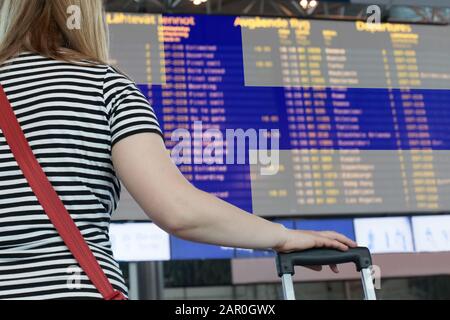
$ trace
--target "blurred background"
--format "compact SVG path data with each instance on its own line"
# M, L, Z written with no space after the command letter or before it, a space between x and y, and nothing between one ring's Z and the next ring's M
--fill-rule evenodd
M113 61L136 80L156 111L166 136L168 148L174 147L170 134L177 128L192 129L192 121L202 121L206 128L226 129L233 128L279 129L281 133L281 149L322 148L329 142L337 149L355 149L339 146L339 123L326 111L344 102L359 113L359 128L367 142L366 151L389 150L395 157L395 167L382 167L363 156L358 170L389 178L387 185L380 182L383 178L353 181L356 187L343 178L342 158L333 158L331 171L323 168L327 155L301 155L308 166L296 164L294 155L287 166L293 170L285 179L269 183L260 188L251 182L249 165L179 166L192 183L244 209L297 229L340 231L371 249L382 276L379 299L450 299L450 192L446 152L449 148L450 100L450 1L422 0L106 0L111 29ZM280 282L276 275L273 253L194 244L170 236L152 224L124 189L121 204L111 228L111 238L116 256L129 282L131 299L280 299L282 295ZM362 293L359 277L352 266L343 266L340 276L325 270L322 274L299 268L296 280L297 299L361 299ZM269 19L286 18L310 22L311 34L304 34L290 27L267 30L242 29L235 24L238 16ZM367 7L378 5L380 22L412 26L403 38L393 31L383 35L367 32L366 37L357 37L354 21L366 21L372 14ZM332 91L332 80L355 80L358 86ZM355 205L349 193L369 189L372 193L355 197ZM324 114L332 118L327 130L320 126ZM372 75L370 67L379 63L381 73ZM333 78L332 67L343 73ZM330 171L337 173L336 178L326 177ZM316 160L323 165L318 169L313 166ZM300 60L292 61L292 51ZM154 17L148 21L135 17ZM378 119L376 126L369 119ZM348 138L355 143L362 139Z

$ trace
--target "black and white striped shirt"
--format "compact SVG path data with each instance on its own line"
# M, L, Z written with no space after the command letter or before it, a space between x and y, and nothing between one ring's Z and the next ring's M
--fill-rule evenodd
M23 130L39 162L115 288L126 294L127 290L119 267L112 255L108 232L111 215L117 206L120 193L120 183L115 173L111 158L112 146L120 140L137 133L150 132L162 135L157 119L147 100L132 81L108 65L79 65L50 59L34 53L25 52L0 65L0 81L11 103ZM0 299L39 299L102 298L79 267L41 207L19 168L0 129Z

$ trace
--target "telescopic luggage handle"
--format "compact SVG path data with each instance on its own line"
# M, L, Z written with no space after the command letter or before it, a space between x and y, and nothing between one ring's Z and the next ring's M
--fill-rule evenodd
M278 254L277 259L277 267L278 275L281 277L286 274L295 275L295 266L319 266L336 264L353 263L355 264L358 272L371 266L372 262L371 254L368 248L360 247L352 248L345 252L331 249L314 249L298 252L282 254Z
M376 300L376 296L371 269L372 265L372 261L371 254L368 248L360 247L356 248L352 248L345 252L331 249L313 249L300 252L296 252L284 254L278 254L276 260L278 275L282 278L283 290L283 295L286 300L295 300L293 277L295 273L295 266L317 266L338 264L351 263L355 263L357 271L361 273L362 284L366 300Z

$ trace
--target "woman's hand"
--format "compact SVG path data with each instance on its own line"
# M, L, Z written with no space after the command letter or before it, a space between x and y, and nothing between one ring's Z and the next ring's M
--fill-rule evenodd
M355 242L343 235L332 231L317 232L313 231L292 230L286 229L286 238L281 244L273 249L280 253L288 253L296 251L300 251L317 248L326 248L335 249L343 251L347 251L349 248L353 248L357 246ZM336 265L331 265L330 267L334 273L338 273L339 271ZM322 266L314 266L309 268L318 271L322 271Z

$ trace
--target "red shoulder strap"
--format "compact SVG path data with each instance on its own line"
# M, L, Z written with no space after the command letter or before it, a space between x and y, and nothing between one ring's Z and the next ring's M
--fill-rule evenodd
M8 144L18 164L35 195L64 242L89 278L105 300L126 300L121 292L115 291L72 218L54 189L32 151L3 89L0 84L0 126Z

